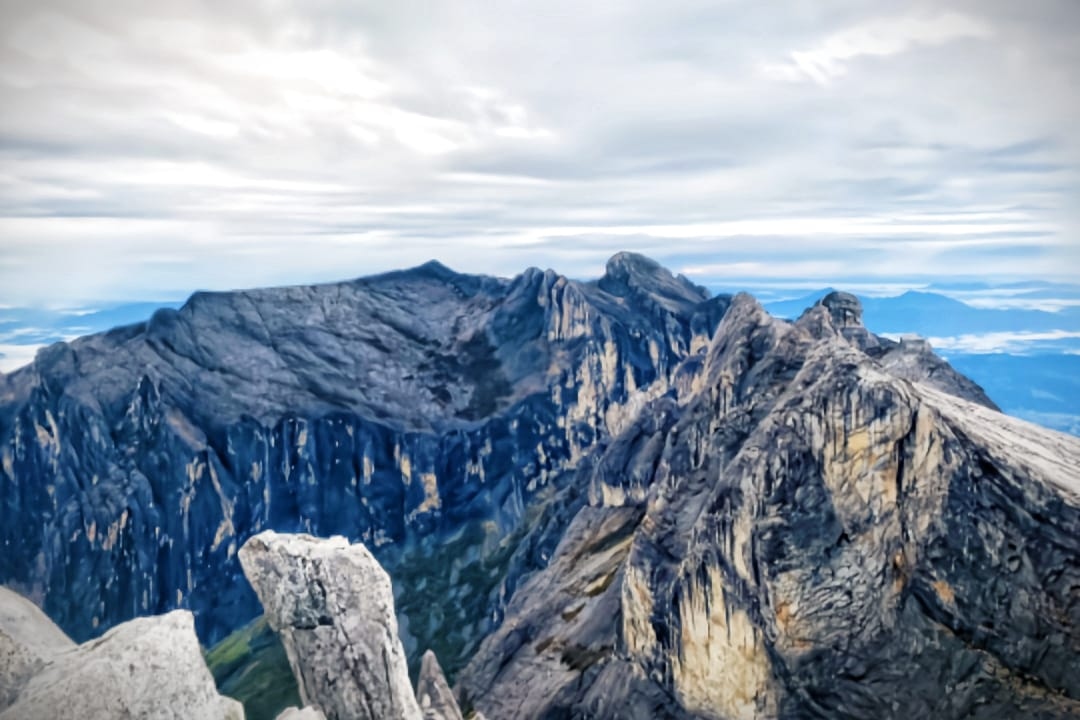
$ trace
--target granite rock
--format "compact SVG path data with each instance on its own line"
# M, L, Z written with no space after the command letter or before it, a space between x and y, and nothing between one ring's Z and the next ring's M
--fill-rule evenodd
M27 682L55 656L74 648L75 644L31 601L4 587L0 587L0 711L11 705Z
M320 711L309 706L301 708L291 707L284 710L277 716L276 720L326 720L325 715Z
M323 713L330 720L420 720L421 716L409 679L404 651L399 638L390 578L362 544L351 544L342 536L323 540L304 535L283 535L268 530L246 541L239 554L245 573L262 602L269 625L281 637L299 685L302 701Z
M430 646L452 677L501 615L506 559L515 549L500 544L529 530L529 506L544 499L586 456L635 416L644 396L666 392L674 368L709 340L730 298L715 296L637 255L619 254L598 281L580 282L535 267L511 279L462 275L433 262L413 269L326 285L196 294L179 310L162 310L143 323L44 348L31 365L0 377L0 580L42 600L45 611L75 640L86 640L129 618L183 608L193 610L201 640L210 646L257 615L259 603L240 575L237 548L262 529L344 536L364 543L403 585L402 637L413 669ZM453 546L456 559L431 568L426 558ZM422 587L454 582L454 590L426 597ZM475 562L492 566L477 574L461 564Z
M14 703L0 712L1 720L53 720L57 718L77 717L86 720L112 720L126 717L153 720L185 720L189 718L205 718L209 720L244 720L243 708L238 702L219 695L203 659L191 614L186 611L175 611L162 616L139 618L119 625L100 638L52 655L23 687ZM63 644L55 641L54 648Z
M551 562L517 588L500 623L458 678L458 696L493 717L688 718L1073 717L1080 713L1080 682L1071 669L1080 650L1080 471L1080 440L1000 415L963 387L894 369L880 343L867 343L845 314L838 328L831 313L809 312L795 324L770 318L751 297L734 299L702 360L688 359L686 390L673 400L657 398L591 463L588 504L573 513Z
M434 653L429 650L423 654L416 690L416 699L421 709L424 720L463 720L461 712Z

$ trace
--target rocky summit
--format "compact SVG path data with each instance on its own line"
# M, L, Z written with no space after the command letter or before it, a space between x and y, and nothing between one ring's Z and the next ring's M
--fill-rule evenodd
M329 720L378 720L382 718L422 719L411 687L397 627L390 578L362 544L351 545L342 537L321 541L306 535L282 536L267 530L247 541L240 551L241 562L267 613L270 627L282 637L294 675L299 681L301 699L326 715Z
M334 635L317 649L359 658L339 623L340 598L355 607L381 564L393 584L371 583L373 607L390 607L407 664L422 680L404 718L442 704L451 685L463 717L514 718L1067 718L1080 711L1080 447L1079 440L1003 416L985 393L919 340L891 341L864 327L857 297L833 292L793 322L771 318L750 295L714 296L644 257L623 253L611 258L602 279L585 283L533 268L510 280L457 274L438 264L331 285L195 295L179 311L161 311L147 322L47 348L29 366L0 378L0 581L26 594L76 640L87 640L130 618L187 607L207 645L236 632L263 609L281 636L305 701L317 702L299 664L298 633ZM325 559L306 541L258 534L264 531L343 537ZM339 712L329 703L293 713Z

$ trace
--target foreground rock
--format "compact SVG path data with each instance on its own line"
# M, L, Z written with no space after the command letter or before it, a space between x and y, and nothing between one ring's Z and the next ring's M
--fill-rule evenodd
M423 656L417 684L416 698L423 714L424 720L463 720L461 712L434 653L428 649Z
M311 707L298 708L294 707L290 707L283 711L277 716L276 720L326 720L325 715L318 710Z
M0 712L12 704L23 687L55 655L74 648L75 644L35 605L27 599L4 587L0 587Z
M40 657L38 670L22 687L13 703L0 713L0 720L54 720L58 718L77 717L81 720L113 720L117 718L137 718L151 720L185 720L189 718L212 720L243 720L244 714L239 702L219 696L202 657L191 614L186 611L175 611L163 616L136 619L120 625L96 640L74 647L57 637L56 632L37 622L25 628L25 632L42 632L35 640L36 646L50 652ZM3 598L5 608L10 606L6 591ZM5 657L0 655L0 668L5 665Z
M420 720L421 716L409 680L405 656L398 634L390 578L362 544L351 545L342 537L321 540L305 535L280 535L268 530L248 540L240 551L240 560L245 573L263 605L268 623L281 637L298 683L303 702L323 712L329 720Z

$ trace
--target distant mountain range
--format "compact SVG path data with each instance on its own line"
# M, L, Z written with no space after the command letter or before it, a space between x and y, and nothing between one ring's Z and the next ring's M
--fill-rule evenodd
M860 296L866 325L878 333L893 334L914 333L926 337L949 337L995 333L1070 331L1080 333L1080 306L1067 307L1055 312L1029 309L976 307L942 294L918 291L909 291L894 297ZM796 318L807 308L832 291L831 287L789 300L766 303L766 307L771 313L780 317Z

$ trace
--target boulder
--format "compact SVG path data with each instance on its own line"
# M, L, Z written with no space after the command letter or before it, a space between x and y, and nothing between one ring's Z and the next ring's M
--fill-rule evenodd
M50 720L73 717L75 707L79 720L113 720L117 718L138 718L142 720L185 720L191 718L210 720L244 720L243 707L234 700L219 695L204 661L195 632L192 614L187 611L174 611L162 616L139 618L120 625L99 638L51 656L44 666L26 683L15 702L0 713L0 720ZM58 648L63 644L51 633L49 648Z
M25 684L55 655L74 648L75 644L32 602L7 588L0 587L0 711L12 704Z

